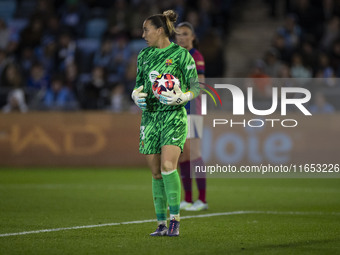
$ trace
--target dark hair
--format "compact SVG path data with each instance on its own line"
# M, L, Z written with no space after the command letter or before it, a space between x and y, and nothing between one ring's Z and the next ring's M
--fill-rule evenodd
M190 29L192 31L193 35L195 35L195 31L193 25L191 23L187 22L182 22L178 24L177 27L178 28L182 27L186 27ZM193 47L197 49L198 49L198 39L196 37L196 35L193 41Z
M153 25L157 28L158 28L162 27L167 37L170 37L175 31L174 23L176 22L177 18L178 15L172 10L166 10L168 11L164 11L163 14L158 14L151 16L146 19L147 22L147 20L151 21L152 25Z

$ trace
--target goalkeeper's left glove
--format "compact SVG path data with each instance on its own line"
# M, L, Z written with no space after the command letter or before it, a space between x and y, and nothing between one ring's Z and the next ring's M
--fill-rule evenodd
M145 110L147 106L146 102L146 98L148 94L142 92L143 88L143 86L141 86L136 89L134 89L131 96L137 106L141 108L143 110Z
M193 99L193 93L189 91L190 92L183 93L179 87L178 83L174 86L174 90L175 94L171 91L163 91L160 96L159 99L160 102L167 105L180 105L185 103Z

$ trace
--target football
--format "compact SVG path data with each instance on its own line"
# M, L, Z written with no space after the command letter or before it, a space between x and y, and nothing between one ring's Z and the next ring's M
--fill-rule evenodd
M163 91L172 91L175 95L174 87L177 83L180 89L180 83L178 79L174 76L170 74L159 74L154 81L152 87L153 93L158 100L159 98L159 97Z

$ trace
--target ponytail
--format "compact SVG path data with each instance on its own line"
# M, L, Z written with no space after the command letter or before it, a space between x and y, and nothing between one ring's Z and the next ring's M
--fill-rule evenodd
M166 10L168 11L164 11L163 14L164 15L166 20L166 24L169 34L169 36L175 33L175 28L174 24L177 20L177 16L179 16L172 10Z
M157 28L158 28L162 27L164 30L164 32L167 37L171 37L172 34L175 33L175 28L174 24L177 20L178 15L172 10L166 10L168 11L164 11L163 14L158 14L151 16L146 19L147 20L151 21L152 24Z

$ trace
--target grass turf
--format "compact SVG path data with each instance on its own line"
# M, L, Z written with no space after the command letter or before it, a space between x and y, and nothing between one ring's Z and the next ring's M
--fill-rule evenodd
M208 179L208 188L207 197L210 208L207 212L182 212L182 216L221 212L248 211L303 212L306 214L277 214L255 213L185 219L181 220L181 236L177 238L147 236L156 228L155 222L147 223L69 230L13 236L0 237L0 254L167 254L171 253L182 254L340 254L340 179ZM154 219L154 212L151 191L151 175L147 169L30 169L26 170L10 169L1 169L0 174L0 234L37 230L149 219Z

